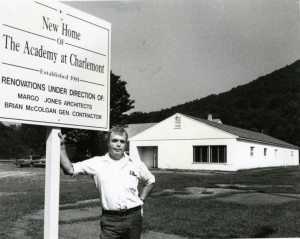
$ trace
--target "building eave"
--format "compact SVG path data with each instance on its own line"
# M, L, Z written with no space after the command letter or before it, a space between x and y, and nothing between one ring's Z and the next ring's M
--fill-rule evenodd
M300 147L299 147L292 145L289 146L285 144L271 143L273 142L262 141L248 138L238 137L237 140L240 141L245 141L258 143L268 145L276 146L284 148L292 149L296 149L299 150L300 148Z

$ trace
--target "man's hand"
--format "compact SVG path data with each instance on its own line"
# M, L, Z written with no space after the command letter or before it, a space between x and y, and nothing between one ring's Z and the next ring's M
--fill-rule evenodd
M65 144L66 134L62 135L61 133L58 133L58 135L60 139L60 145L61 145Z
M61 144L60 156L61 166L65 174L69 175L73 175L73 166L71 164L66 151L65 142L66 135L62 135L61 133L58 133L58 135L60 138L60 146Z

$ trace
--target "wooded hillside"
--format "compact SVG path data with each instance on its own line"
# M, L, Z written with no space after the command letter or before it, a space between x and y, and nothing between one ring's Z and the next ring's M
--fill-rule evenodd
M208 114L212 114L214 118L220 118L224 124L226 124L250 130L264 133L292 144L300 146L300 59L294 63L265 76L263 76L247 84L236 87L226 92L216 95L212 95L169 108L147 113L135 112L130 115L128 123L135 123L158 122L178 112L192 116L206 119Z

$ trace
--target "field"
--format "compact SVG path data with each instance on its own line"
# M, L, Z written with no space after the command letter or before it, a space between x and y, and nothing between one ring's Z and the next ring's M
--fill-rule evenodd
M152 195L147 201L144 208L144 230L149 230L188 237L202 238L271 237L300 237L299 219L300 199L299 195L300 173L300 167L287 167L283 168L272 168L231 172L193 172L153 170L157 181ZM41 211L44 206L44 168L18 168L10 163L0 163L0 238L32 238L37 239L43 237L43 220L37 220L29 216ZM90 177L86 176L70 177L61 174L60 197L60 205L64 205L98 198L97 192ZM90 201L85 207L98 207L98 201ZM79 205L72 208L82 208ZM96 217L89 220L98 220Z

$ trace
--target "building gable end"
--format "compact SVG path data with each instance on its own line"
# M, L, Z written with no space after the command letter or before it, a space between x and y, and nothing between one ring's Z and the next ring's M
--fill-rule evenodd
M129 139L130 141L141 140L183 140L206 139L222 139L237 138L237 136L221 130L206 124L195 120L187 116L177 113L168 118L143 131Z

